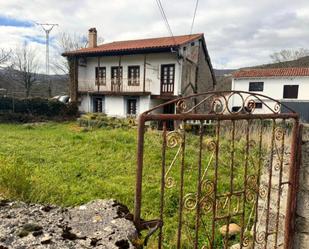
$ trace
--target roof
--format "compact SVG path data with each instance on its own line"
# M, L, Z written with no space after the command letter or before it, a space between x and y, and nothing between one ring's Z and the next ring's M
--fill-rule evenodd
M233 73L233 77L236 78L254 78L275 77L279 77L300 76L309 76L309 67L296 67L294 68L279 68L259 69L242 69Z
M93 54L98 54L124 52L141 51L153 49L166 49L173 48L203 37L202 33L199 34L185 35L170 37L164 37L144 39L132 40L121 41L117 41L100 45L94 48L85 48L73 51L63 53L64 56L79 55L88 54L86 55Z

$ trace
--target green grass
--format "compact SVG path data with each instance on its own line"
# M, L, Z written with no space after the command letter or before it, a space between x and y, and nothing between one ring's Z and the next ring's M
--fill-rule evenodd
M86 131L77 127L75 123L49 123L41 125L22 125L0 124L0 145L0 192L11 198L18 199L28 202L50 203L65 206L77 205L99 198L113 198L125 204L133 212L135 187L136 155L136 141L137 133L136 129L99 129L91 131ZM159 218L161 159L162 137L161 133L151 131L145 136L145 150L143 180L143 196L142 217L147 220ZM180 171L181 159L179 155L170 173L175 182L173 187L165 190L164 232L166 235L164 239L165 248L174 248L175 244L178 214ZM186 145L184 195L196 192L199 137L188 133ZM219 167L218 193L225 193L229 191L231 145L228 138L221 136ZM235 145L235 155L234 186L235 190L243 188L244 177L245 143L243 139L239 139ZM195 216L193 211L184 210L184 236L185 242L182 248L192 248L191 238L194 234L194 224ZM257 167L255 158L257 153L256 148L252 148L248 174L253 174ZM170 164L179 148L167 148L166 155L166 165ZM211 215L207 214L203 217L200 234L205 234L205 227L211 226ZM202 157L202 167L204 171L209 162L212 153L205 148ZM212 160L205 179L214 179L214 160ZM156 248L156 243L152 242L149 248ZM206 141L212 139L208 136L204 142L206 147ZM233 208L237 205L236 200L232 204ZM225 224L226 220L218 224L218 226ZM219 245L222 238L217 238ZM234 222L240 222L238 217ZM250 211L249 205L245 210Z

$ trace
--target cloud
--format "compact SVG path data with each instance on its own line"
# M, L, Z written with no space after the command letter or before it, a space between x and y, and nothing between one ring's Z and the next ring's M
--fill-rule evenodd
M200 32L204 33L211 58L214 66L220 68L234 68L248 66L270 62L269 54L283 49L304 47L308 49L309 39L309 0L298 0L293 2L289 0L261 0L257 1L247 0L206 0L200 1L193 31L195 33ZM1 1L0 6L4 17L23 22L48 22L60 24L51 33L51 55L58 55L55 49L58 36L60 32L67 32L86 35L89 27L96 27L101 37L107 42L117 40L142 38L169 35L156 4L156 0L106 0L102 1L92 0L77 0L55 1L35 0L31 1L21 0L12 0L8 1ZM174 35L189 33L194 10L195 1L179 0L161 0ZM25 39L32 43L43 54L42 58L44 62L44 32L37 26L26 27L22 26L2 26L0 34L0 46L13 48Z
M34 23L30 21L26 20L22 20L5 16L1 16L0 14L0 26L5 26L20 27L24 27L29 28L34 26Z

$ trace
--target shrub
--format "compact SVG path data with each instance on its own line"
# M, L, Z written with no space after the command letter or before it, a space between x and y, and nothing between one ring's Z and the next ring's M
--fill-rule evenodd
M105 115L107 114L95 113L91 113L83 115L78 119L79 126L83 127L100 128L104 128L102 127L109 128L131 128L135 126L136 126L136 124L135 119L131 118L123 118L109 117Z
M27 122L27 119L36 119L39 117L47 119L53 118L58 119L65 119L69 117L76 117L78 113L78 106L74 103L65 104L56 100L51 100L39 98L25 99L13 99L9 97L0 97L0 112L6 114L1 116L0 121L11 122Z

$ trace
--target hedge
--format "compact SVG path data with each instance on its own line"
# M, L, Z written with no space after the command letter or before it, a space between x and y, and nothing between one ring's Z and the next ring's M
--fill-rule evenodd
M77 116L78 112L77 105L73 103L65 104L59 101L40 98L24 99L13 99L9 97L0 97L0 113L7 115L11 115L13 117L12 113L17 114L27 115L33 117L40 117L38 116L50 118L55 117L60 117ZM15 115L16 117L19 115Z

